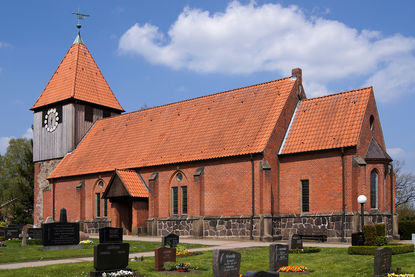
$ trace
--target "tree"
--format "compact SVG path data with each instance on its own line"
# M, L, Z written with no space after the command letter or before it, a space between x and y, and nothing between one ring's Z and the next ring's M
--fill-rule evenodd
M20 138L18 139L12 139L9 141L9 145L4 156L1 157L0 162L1 167L0 174L0 196L1 204L16 198L17 200L3 208L3 216L7 217L13 223L33 223L33 194L34 172L34 165L32 159L32 140Z
M396 175L396 183L395 185L396 195L395 208L410 206L415 200L415 175L411 172L407 172L403 170L404 163L398 160L394 162L394 171Z

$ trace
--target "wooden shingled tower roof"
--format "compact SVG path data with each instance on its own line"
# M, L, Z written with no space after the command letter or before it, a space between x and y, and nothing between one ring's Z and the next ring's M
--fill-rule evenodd
M77 100L109 108L114 110L123 112L124 110L117 100L90 53L79 35L68 51L40 96L30 110L39 110L39 108L60 102Z

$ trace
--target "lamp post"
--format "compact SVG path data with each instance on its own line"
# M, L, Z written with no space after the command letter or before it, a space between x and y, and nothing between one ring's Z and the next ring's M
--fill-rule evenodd
M367 199L368 198L364 195L359 195L361 196L358 196L357 200L360 205L361 203L361 230L363 233L364 219L364 204L366 203Z

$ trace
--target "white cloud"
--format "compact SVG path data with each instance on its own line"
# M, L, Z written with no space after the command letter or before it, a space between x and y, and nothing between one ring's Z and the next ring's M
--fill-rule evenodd
M7 148L9 144L9 140L13 137L0 137L0 155L4 155L6 152Z
M10 138L11 139L16 137L10 136L12 137L0 137L0 155L4 155L6 152L7 148L9 145ZM22 138L31 139L33 138L33 132L32 128L28 128L24 134L23 133Z
M147 61L177 69L185 69L202 73L247 74L263 71L275 71L285 76L289 75L291 68L300 67L304 70L304 80L320 90L316 92L305 87L308 94L313 96L325 94L327 83L355 76L361 76L367 79L366 84L373 85L381 101L387 101L406 93L413 93L409 88L415 82L410 77L415 70L414 60L415 38L398 35L383 37L379 31L364 30L359 31L340 22L316 16L308 17L296 6L284 7L278 4L266 4L259 6L252 2L246 6L235 0L229 4L224 12L212 14L205 10L185 8L172 25L167 33L161 32L158 27L148 23L141 25L137 23L124 33L119 42L119 52L127 54L136 54L144 57Z
M401 148L389 148L388 147L387 152L394 160L399 160L405 158L406 154L404 150Z
M11 45L7 43L3 42L0 41L0 48L4 48L12 46Z
M25 133L24 133L22 137L28 139L33 139L33 132L32 128L28 128Z

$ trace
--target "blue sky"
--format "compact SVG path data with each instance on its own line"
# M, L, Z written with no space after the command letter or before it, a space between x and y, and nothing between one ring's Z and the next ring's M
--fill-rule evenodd
M136 110L143 106L155 106L289 76L292 68L302 67L304 86L309 98L373 85L388 152L393 158L406 162L405 169L415 172L415 130L413 121L415 93L415 42L414 1L322 1L205 1L174 0L136 1L3 1L0 34L0 153L3 154L11 137L29 137L33 116L29 109L41 93L76 36L76 17L71 13L81 7L81 12L92 15L82 22L82 37L119 101L127 112Z

